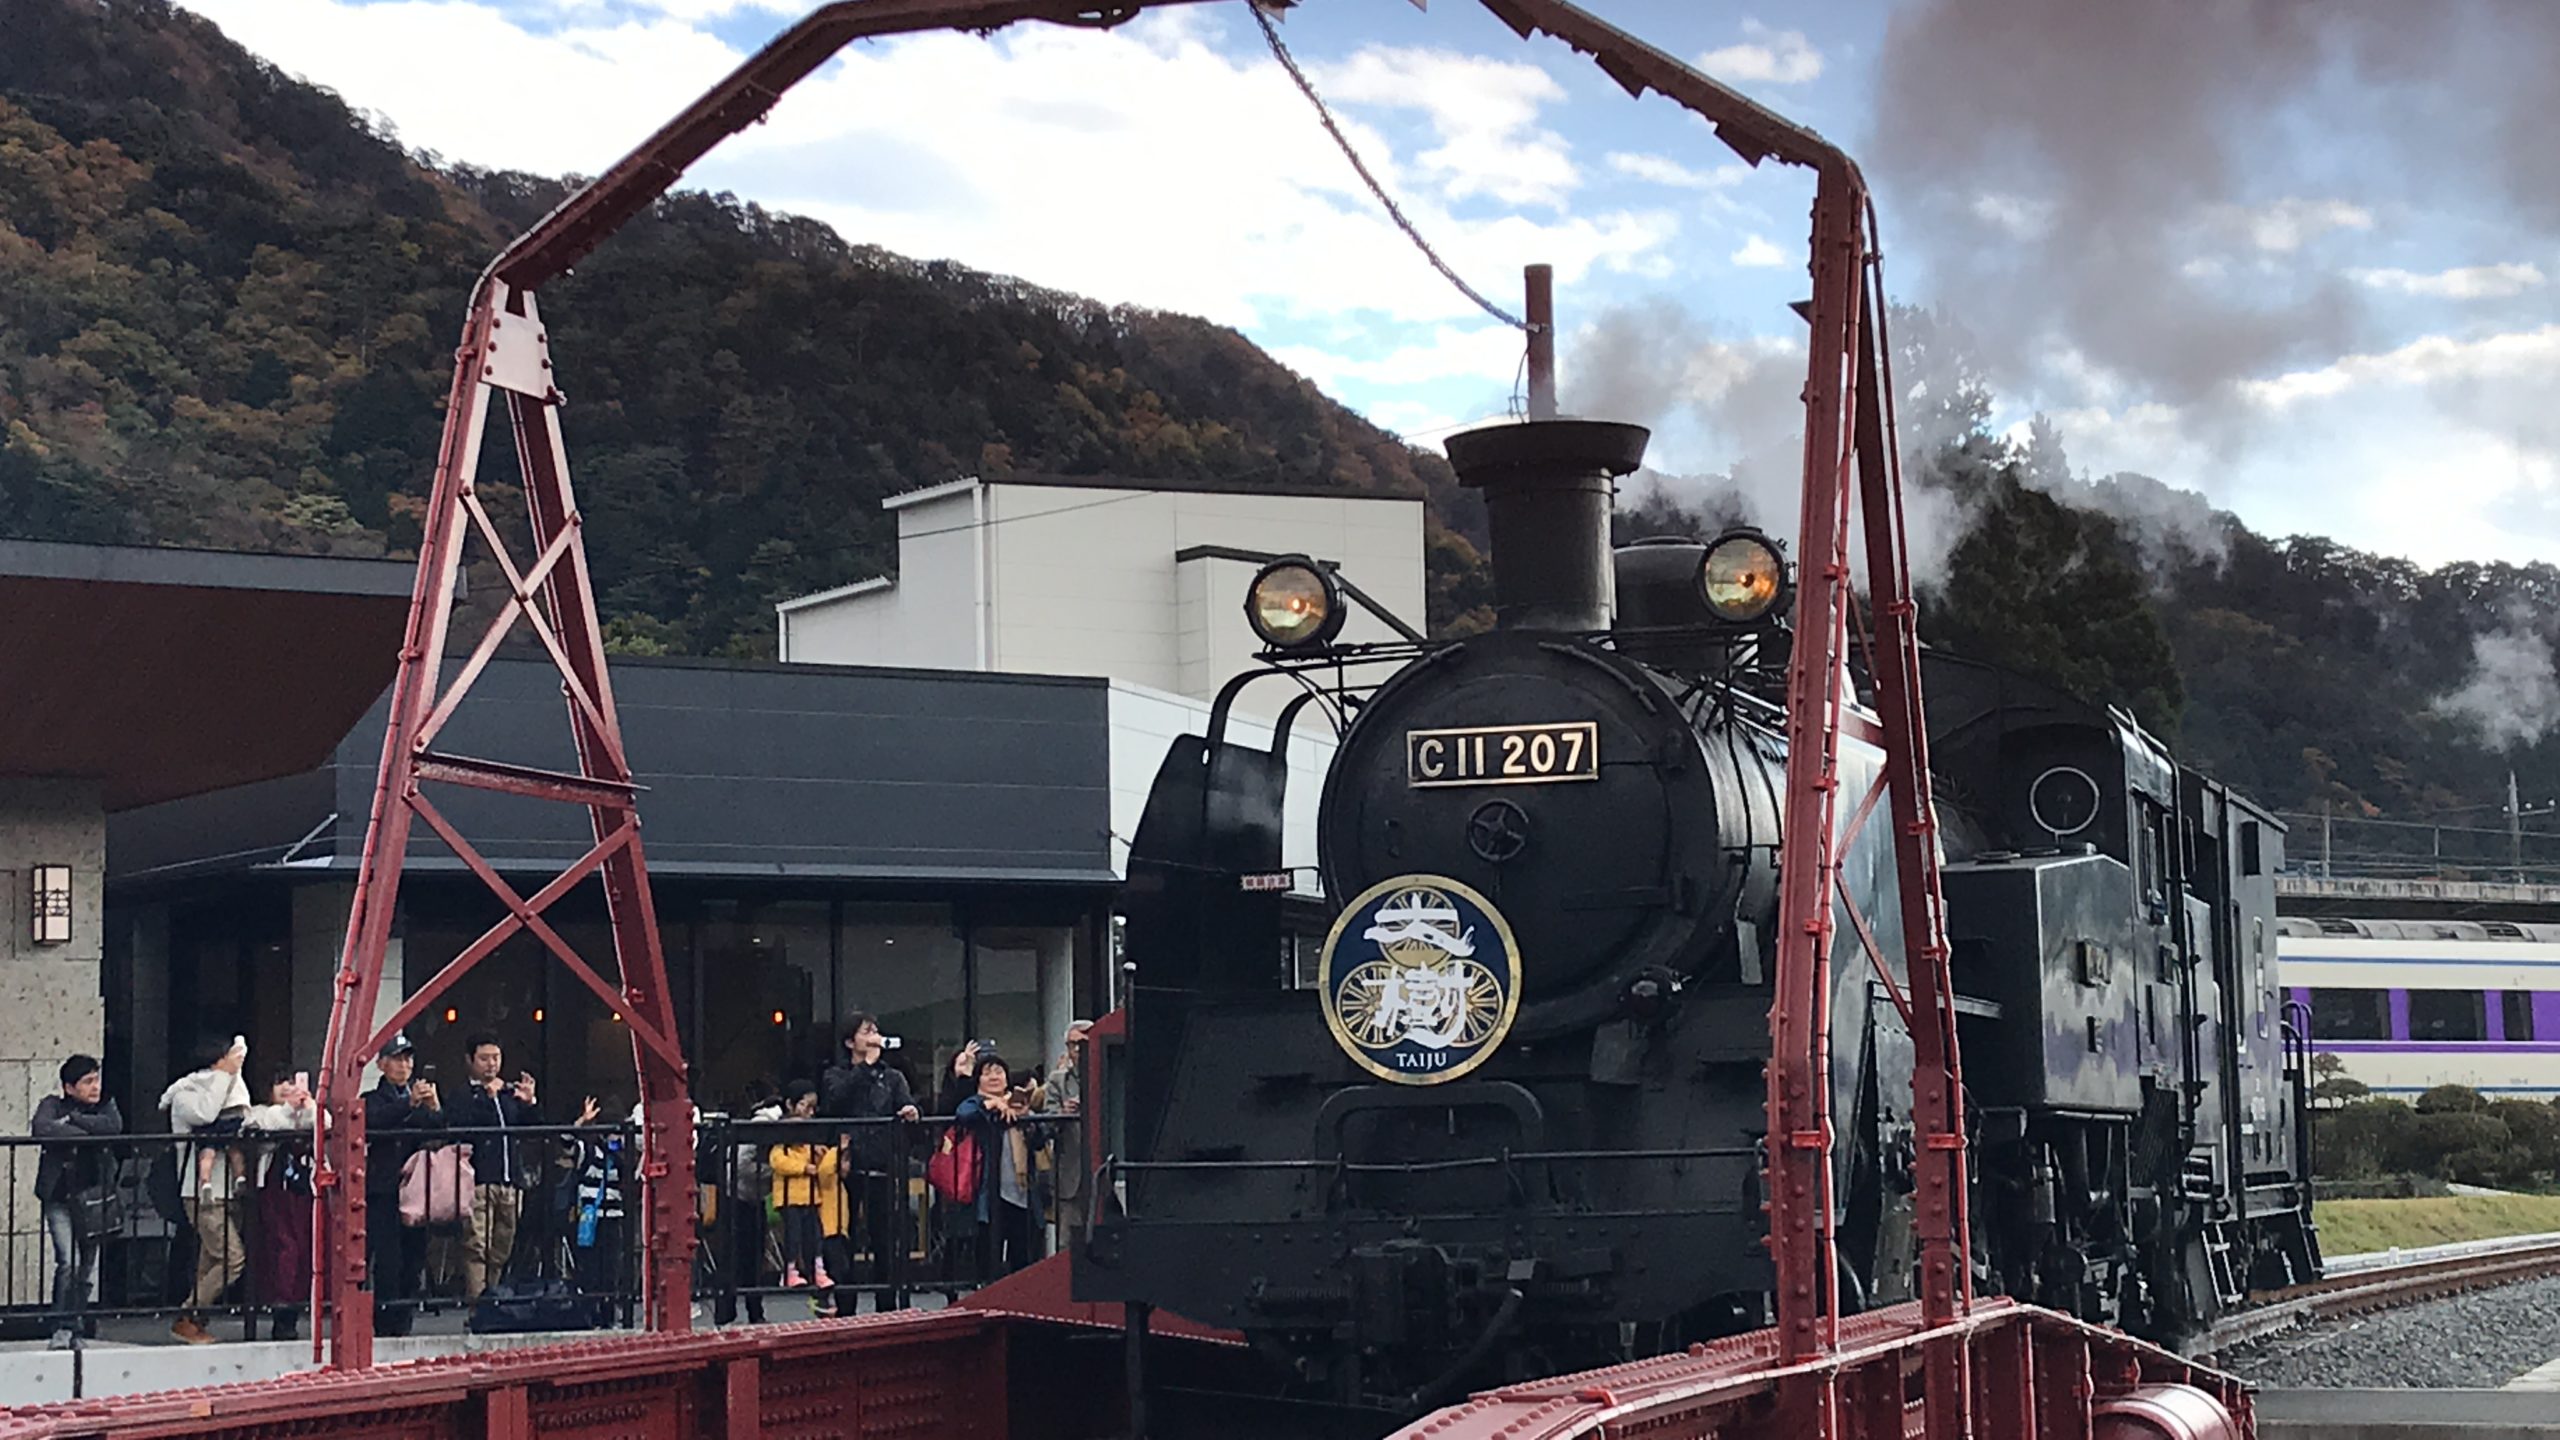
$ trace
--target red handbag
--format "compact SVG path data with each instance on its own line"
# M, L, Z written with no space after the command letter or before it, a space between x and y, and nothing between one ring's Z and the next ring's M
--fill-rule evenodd
M944 1133L935 1152L928 1160L925 1172L927 1182L936 1193L952 1204L974 1203L982 1177L983 1157L978 1141L955 1126Z

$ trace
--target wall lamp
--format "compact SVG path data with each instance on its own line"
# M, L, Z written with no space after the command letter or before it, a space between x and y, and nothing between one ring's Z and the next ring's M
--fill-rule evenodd
M30 939L37 944L67 943L72 937L72 873L70 865L39 865L31 867Z

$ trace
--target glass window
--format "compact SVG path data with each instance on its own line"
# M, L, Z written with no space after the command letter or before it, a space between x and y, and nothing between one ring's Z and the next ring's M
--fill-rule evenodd
M175 908L169 926L168 1010L166 1075L154 1080L155 1085L195 1069L207 1047L219 1049L237 1034L250 1043L250 1082L258 1087L267 1068L284 1063L319 1070L318 1056L304 1058L290 1054L293 1040L289 902L283 890L256 891L210 903ZM42 1065L49 1081L54 1056Z
M1032 1069L1045 1076L1056 1060L1071 1013L1074 931L1068 926L1012 925L979 927L974 934L976 1038L992 1041L1019 1079Z
M2311 1032L2314 1039L2391 1039L2388 992L2377 989L2324 989L2310 991L2312 1019Z
M2409 995L2409 1038L2415 1041L2477 1041L2485 1038L2485 992L2461 990L2412 990Z
M447 1092L459 1092L467 1071L462 1037L485 1030L499 1036L508 1069L534 1072L546 1099L555 1098L550 1059L542 1046L547 974L559 964L536 938L520 931L483 959L405 1029L418 1050L421 1078L432 1078ZM408 919L401 945L404 994L413 995L506 913L497 901L471 881L414 892L406 900ZM548 913L555 926L581 897L572 895ZM611 957L588 957L611 974Z
M832 1057L835 1007L832 983L830 908L826 901L791 901L756 904L714 898L700 908L702 991L699 1026L688 1048L694 1058L696 1095L707 1110L738 1104L749 1081L761 1080L778 1087L794 1079L816 1080Z
M2511 1041L2531 1041L2538 1038L2534 1030L2533 993L2524 991L2507 991L2501 993L2501 1003L2504 1039Z
M863 1009L876 1015L885 1034L900 1043L887 1057L905 1071L922 1107L932 1113L953 1056L967 1039L963 947L948 905L847 905L842 908L836 998L837 1015Z
M626 1117L638 1098L631 1035L615 1009L574 976L537 938L519 931L421 1013L408 1029L423 1068L448 1092L458 1090L467 1073L464 1039L484 1029L500 1037L508 1073L530 1071L537 1078L544 1117L558 1124L574 1120L582 1097L596 1096L607 1121ZM460 883L403 897L408 912L402 943L404 991L412 995L505 912L475 884ZM598 882L590 881L546 911L546 918L567 943L609 986L620 978ZM660 941L675 1005L680 1042L690 1040L690 927L661 917Z

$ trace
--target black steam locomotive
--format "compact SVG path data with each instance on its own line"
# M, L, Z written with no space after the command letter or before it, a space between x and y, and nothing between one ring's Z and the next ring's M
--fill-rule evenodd
M1760 1191L1785 745L1781 725L1788 582L1781 549L1757 532L1609 548L1611 482L1639 463L1647 432L1593 421L1537 421L1454 436L1447 448L1462 481L1483 491L1494 535L1498 628L1461 641L1348 644L1338 638L1356 587L1304 556L1266 565L1246 602L1270 665L1222 694L1208 734L1174 744L1135 835L1122 911L1131 984L1116 1194L1074 1253L1077 1298L1142 1302L1244 1334L1307 1397L1414 1413L1469 1385L1606 1363L1768 1323L1771 1274ZM2128 718L1995 671L1932 658L1925 667L1973 1158L1976 1284L2159 1337L2185 1333L2262 1286L2317 1272L2309 1203L2304 1049L2281 1011L2271 932L2283 830L2265 811L2176 762ZM1902 948L1887 825L1867 825L1843 853L1842 884L1883 969L1841 910L1829 1007L1841 1304L1864 1309L1913 1294L1911 1044L1895 1002ZM1287 732L1315 707L1342 727L1320 808L1321 872L1333 918L1312 987L1287 957L1280 838ZM1225 738L1229 703L1263 673L1297 685L1268 751ZM1844 737L1842 794L1863 795L1883 756Z

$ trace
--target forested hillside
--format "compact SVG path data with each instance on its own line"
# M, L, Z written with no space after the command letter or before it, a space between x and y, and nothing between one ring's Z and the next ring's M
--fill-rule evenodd
M0 0L0 534L129 543L396 555L413 546L466 286L493 249L560 198L560 181L424 164L323 91L282 75L162 0ZM1230 330L893 255L724 196L671 198L544 296L571 401L565 416L613 643L626 652L768 654L773 600L886 570L895 554L882 496L960 474L1018 470L1322 484L1429 496L1432 625L1462 631L1485 621L1481 513L1438 456L1372 427ZM2140 477L2076 480L2054 434L2014 447L1988 434L1989 397L1953 387L1923 433L1956 438L1913 468L1966 522L1924 612L1929 639L2129 706L2206 766L2280 805L2406 816L2497 798L2511 759L2534 795L2560 793L2548 627L2560 572L2460 565L2429 573L2310 539L2270 541ZM1725 502L1695 487L1630 504L1630 530L1694 525ZM2440 708L2469 686L2470 712Z
M10 0L0 60L0 531L72 538L366 553L412 546L466 288L493 249L562 196L556 180L421 166L327 93L275 72L192 15L149 1ZM567 426L618 639L631 648L751 654L770 644L772 601L882 570L895 549L877 502L894 491L972 471L1212 477L1432 493L1434 514L1464 528L1471 509L1442 462L1370 426L1231 331L1189 318L1125 309L849 244L826 228L717 197L674 197L545 295L555 349L572 381ZM1435 524L1433 621L1462 624L1483 593L1472 545Z

